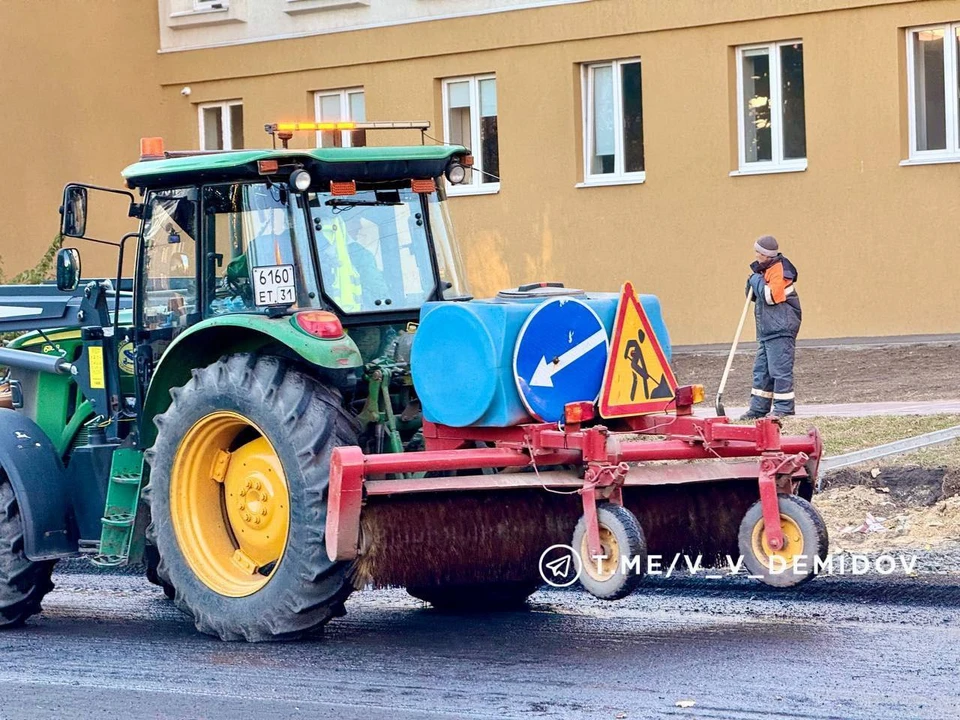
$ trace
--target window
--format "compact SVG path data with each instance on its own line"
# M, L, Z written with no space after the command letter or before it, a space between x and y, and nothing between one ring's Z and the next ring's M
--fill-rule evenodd
M243 108L240 100L199 105L200 145L201 150L234 150L243 148Z
M345 313L418 309L424 302L436 296L436 282L423 217L424 210L420 196L407 189L397 190L363 190L348 198L337 198L328 193L311 194L309 200L315 230L323 287L328 297Z
M363 88L353 88L341 90L315 92L315 112L316 122L343 122L347 121L366 122L365 101ZM321 131L317 133L317 147L360 147L366 145L365 130L356 131Z
M738 48L737 53L739 156L739 169L740 173L803 170L807 167L806 150L803 62L803 47L800 41L784 42Z
M468 171L465 181L459 185L448 185L448 191L451 195L499 191L500 182L496 80L494 75L446 79L442 83L444 126L444 142L462 145L472 150L474 157L474 167Z
M198 208L196 188L155 191L147 197L143 230L143 250L141 254L143 281L140 285L143 324L148 329L173 328L175 333L188 325L190 317L197 312L197 273L195 268Z
M584 148L585 152L584 175L586 184L614 184L628 182L642 182L645 177L642 100L641 64L639 59L632 59L593 64L583 66Z
M220 10L227 9L229 5L228 0L194 0L194 8L196 11L213 10Z
M958 91L960 87L960 74L957 69L960 55L960 23L909 30L907 55L910 120L910 159L925 161L960 160L960 112L958 108Z
M265 311L270 304L287 304L301 308L315 306L317 284L314 274L310 242L305 213L306 204L305 195L288 192L278 184L250 183L246 184L214 185L204 187L202 220L206 245L206 312L208 316L236 312ZM289 296L272 296L254 292L254 274L259 268L265 271L278 266L291 266L289 271L293 289Z

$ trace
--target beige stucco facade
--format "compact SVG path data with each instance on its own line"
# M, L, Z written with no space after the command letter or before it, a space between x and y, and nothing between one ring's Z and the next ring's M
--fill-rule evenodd
M675 343L728 342L739 316L753 237L772 232L799 269L804 315L802 338L960 332L960 290L954 276L960 259L955 217L960 207L960 164L900 165L909 156L906 27L960 21L960 0L745 0L592 0L511 9L483 0L465 16L424 21L425 6L444 18L449 0L409 0L421 14L402 13L381 26L349 31L340 28L367 25L378 0L292 14L287 0L276 2L275 25L241 19L214 25L184 26L167 0L147 12L140 2L100 2L99 22L77 9L70 36L44 39L38 27L18 51L0 43L2 67L31 56L32 71L0 78L1 112L7 128L30 113L40 115L30 151L8 129L3 153L31 172L33 193L0 192L0 217L7 219L0 249L9 271L20 268L19 247L41 248L55 229L58 188L69 178L108 183L134 154L139 135L162 134L172 149L198 146L197 106L207 101L242 100L246 147L268 143L261 126L277 120L314 120L314 90L363 87L367 119L429 119L442 134L441 79L494 73L496 78L501 182L499 192L450 199L471 284L477 296L522 282L545 279L593 289L617 289L625 279L661 298ZM738 176L737 45L802 39L808 167L800 171ZM641 58L645 176L643 183L584 188L582 63L623 58ZM414 133L370 139L372 143L419 141ZM230 13L270 3L232 0ZM1 26L15 7L27 3L0 3ZM43 106L30 108L18 99L37 97ZM53 56L30 55L55 46ZM279 29L292 37L272 41ZM504 0L502 6L536 5Z
M158 24L156 6L146 2L115 2L111 0L60 1L6 0L0 3L0 126L4 127L0 151L8 178L0 184L0 257L8 277L36 264L57 234L63 185L71 180L119 187L120 169L136 157L140 135L165 131L163 101L156 60ZM111 248L83 245L84 274L115 274L115 255ZM129 225L122 220L98 226L119 233Z

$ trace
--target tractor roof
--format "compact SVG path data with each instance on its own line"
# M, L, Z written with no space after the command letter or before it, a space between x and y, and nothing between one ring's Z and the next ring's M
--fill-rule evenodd
M137 162L121 171L129 187L162 187L191 183L258 179L269 173L261 173L258 161L276 161L282 174L298 166L307 169L315 179L323 181L356 181L362 183L378 183L415 178L432 178L442 175L453 160L467 156L470 151L459 145L405 146L273 150L267 149L187 154Z

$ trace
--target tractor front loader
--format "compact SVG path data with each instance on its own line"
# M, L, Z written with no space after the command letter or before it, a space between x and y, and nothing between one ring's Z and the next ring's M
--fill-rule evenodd
M350 592L368 586L400 586L438 607L495 609L519 606L544 580L545 551L555 545L570 548L581 584L598 598L619 599L637 588L650 553L700 552L706 560L739 551L751 573L773 585L792 585L810 578L827 550L826 531L810 500L821 451L819 436L783 437L772 419L741 426L692 414L703 389L677 385L669 368L669 339L657 299L624 286L621 293L590 293L537 282L479 301L468 296L445 202L446 186L470 180L472 157L463 146L422 146L286 149L286 142L296 130L317 131L313 124L273 125L274 149L204 153L166 152L159 137L142 141L140 161L123 170L127 191L71 183L64 191L60 230L65 238L105 242L86 233L102 193L124 194L139 228L116 242L118 279L80 281L80 251L64 246L57 255L57 287L0 288L1 331L25 333L0 350L13 409L0 409L0 626L18 625L40 610L56 559L84 556L100 568L146 562L147 574L203 632L231 641L298 638L343 613ZM367 123L343 129L427 129L428 123ZM132 286L119 278L125 251L137 253Z

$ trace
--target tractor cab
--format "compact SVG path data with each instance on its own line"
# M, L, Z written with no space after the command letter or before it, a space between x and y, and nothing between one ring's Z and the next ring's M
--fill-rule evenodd
M424 301L463 296L464 286L437 178L400 177L371 154L384 155L383 149L337 149L310 151L297 158L293 151L280 151L286 157L240 164L235 180L184 185L166 174L179 168L171 161L161 178L146 161L127 169L128 182L145 193L142 260L143 320L149 326L182 326L196 319L236 312L272 313L320 308L336 312L345 325L382 323L384 315L396 315L398 320L414 319ZM432 152L413 170L422 175L440 171L456 156L455 150L426 148ZM367 175L361 180L332 180L327 164L335 153L336 175ZM257 177L245 177L246 165L256 166Z
M145 138L141 144L141 161L123 170L128 189L139 191L143 202L131 204L131 213L141 218L136 279L134 324L154 342L168 342L198 322L233 314L256 314L274 318L306 311L332 312L345 328L416 322L422 304L433 300L465 298L467 292L444 201L444 182L462 181L472 157L460 146L429 146L251 150L228 152L165 152L161 138ZM66 187L63 235L83 239L88 195L105 189L74 184ZM422 128L426 123L364 123L364 130L389 125L391 129ZM287 142L288 128L308 129L307 124L266 126Z
M128 190L140 193L139 203L129 191L130 215L141 219L140 231L123 239L137 242L131 337L137 364L137 398L129 401L141 408L152 403L148 390L155 373L165 359L168 348L176 342L192 361L210 351L208 337L231 333L230 341L257 347L303 341L302 334L339 342L313 351L332 384L353 391L365 365L381 356L411 322L418 322L422 305L430 301L469 299L445 201L445 183L462 182L473 159L461 145L296 149L285 147L294 130L315 131L317 124L268 125L266 129L283 141L283 148L216 152L167 152L161 138L143 138L140 161L122 171ZM72 183L65 188L61 228L65 237L93 239L86 235L87 217L97 212L88 198L117 191ZM425 129L429 123L363 123L351 129ZM62 249L58 266L79 267L77 249ZM77 278L66 272L60 289L76 287ZM120 242L121 268L125 242Z

